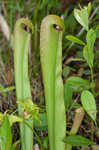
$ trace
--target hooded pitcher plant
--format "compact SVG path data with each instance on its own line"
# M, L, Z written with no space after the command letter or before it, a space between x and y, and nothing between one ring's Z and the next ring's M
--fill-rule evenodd
M14 61L15 75L16 93L17 101L21 102L25 102L28 100L26 99L31 99L32 102L32 98L31 93L29 80L28 75L28 53L30 37L30 33L29 33L24 29L27 27L33 31L33 27L31 22L27 19L21 18L23 19L19 19L16 23L14 33ZM33 150L33 133L31 129L23 122L21 123L20 124L20 129L21 139L22 147L21 145L21 150ZM18 105L18 111L20 116L22 117L23 115L23 109L21 105L19 103ZM30 127L33 128L33 121L32 119L28 119L27 122Z
M61 18L55 15L48 15L48 16L44 18L41 25L40 36L40 56L42 71L44 87L46 104L47 115L48 125L48 132L49 136L50 150L65 150L65 145L62 140L65 136L66 122L65 118L66 118L65 114L64 97L63 84L62 79L61 75L62 77L62 32L64 28L64 24Z

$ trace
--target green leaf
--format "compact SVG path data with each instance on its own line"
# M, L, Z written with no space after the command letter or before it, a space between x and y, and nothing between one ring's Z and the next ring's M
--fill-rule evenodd
M71 68L69 66L65 66L67 67L64 67L63 71L63 75L65 78L69 75Z
M36 4L36 6L33 11L33 24L35 24L37 19L38 13L40 9L41 5L41 1L37 1L39 2Z
M85 43L76 37L71 35L67 35L66 38L67 39L71 41L81 45L85 45Z
M30 85L29 81L28 72L28 53L30 41L30 33L28 33L25 29L25 27L29 28L30 31L31 29L33 33L33 26L31 22L27 19L23 18L21 19L19 19L16 23L14 33L14 63L15 75L16 93L17 101L22 101L24 103L29 97L32 100ZM21 124L20 122L20 129L21 139L22 149L27 150L32 150L33 148L33 133L30 128L25 125L23 121ZM18 111L20 116L22 117L23 115L23 110L21 105L19 103L18 105ZM33 121L30 119L28 119L28 123L33 129Z
M17 145L20 143L20 140L17 141L12 145L11 150L16 150Z
M1 93L5 93L9 92L13 90L15 90L15 86L11 86L11 87L4 88L1 90L0 88L1 92L0 90Z
M20 117L15 115L8 115L10 124L11 127L13 124L13 123L18 122L22 122L24 120Z
M91 10L91 3L89 1L88 6L88 16L90 16Z
M39 113L38 118L39 116L40 121L34 119L34 127L37 128L38 131L47 130L48 126L47 121L47 114L45 113Z
M64 19L65 23L65 30L68 31L68 30L71 31L69 30L74 31L75 30L77 23L74 17L74 15L72 11L68 16L66 14L66 19ZM66 10L67 12L68 14L68 10ZM65 42L65 44L66 44L66 43Z
M63 141L67 144L69 144L73 146L85 146L90 145L94 145L96 144L92 141L82 136L76 135L70 135L72 136L68 136L63 139Z
M47 150L49 148L49 144L48 137L44 137L43 144L44 149Z
M88 50L88 46L86 45L83 49L83 56L87 62L90 68L91 68L93 67L93 63L94 57L93 53L91 53L92 55L90 57L90 52Z
M99 30L99 25L97 25L96 28L96 30Z
M81 91L85 89L89 89L90 87L90 82L89 81L84 79L80 77L71 77L67 79L68 84L69 84L74 91Z
M81 8L81 10L78 9L74 9L74 15L77 21L88 31L88 12L87 7L83 7L85 8Z
M96 38L96 34L94 30L92 29L90 29L87 34L86 38L87 44L84 48L83 51L83 55L85 59L90 67L91 69L93 67L94 55L93 49Z
M6 115L0 112L0 125L1 125L5 116Z
M64 85L64 97L66 110L68 110L68 108L70 105L72 100L72 96L73 94L72 89L68 83L67 81Z
M94 30L92 29L90 29L87 33L86 39L87 43L89 49L93 49L94 44L96 39L96 34Z
M84 59L80 58L72 58L71 61L86 61Z
M47 117L48 123L48 129L50 148L52 150L65 150L65 145L62 141L63 137L65 136L66 126L66 118L65 113L64 96L63 86L62 75L62 30L64 29L64 25L63 20L59 17L55 15L47 15L42 22L41 26L40 35L40 56L42 71L44 87L46 104ZM53 27L54 24L56 24L58 28Z
M96 106L95 99L93 95L90 91L86 90L82 92L81 96L81 100L83 107L88 114L92 119L94 121L96 121Z
M11 150L12 140L12 136L10 124L9 120L7 115L6 115L0 128L0 146L1 150Z
M99 38L99 29L96 29L96 38Z

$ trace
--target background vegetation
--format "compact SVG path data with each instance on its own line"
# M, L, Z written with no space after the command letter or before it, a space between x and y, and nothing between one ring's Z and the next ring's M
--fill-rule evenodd
M17 114L16 96L15 87L14 75L13 44L13 35L14 27L16 20L22 17L29 18L34 25L34 33L31 41L29 53L29 77L31 86L31 90L33 102L39 106L42 110L42 113L38 114L42 122L41 124L35 119L34 125L35 129L34 142L35 147L39 144L39 148L43 147L44 149L48 149L49 145L48 144L48 135L45 106L44 95L42 80L40 61L40 28L41 22L44 17L49 14L56 14L64 19L65 26L65 30L63 36L63 75L62 73L64 85L65 91L64 92L65 104L67 99L69 99L69 104L66 104L67 124L67 133L68 135L74 120L75 110L81 106L80 96L82 89L88 89L86 82L82 82L83 85L81 90L77 84L78 83L74 83L75 88L71 90L71 89L67 88L66 81L72 76L77 76L86 79L90 81L92 74L88 65L83 59L83 46L79 44L74 44L66 38L67 35L71 35L78 36L81 41L86 41L86 32L83 28L76 20L74 16L74 8L78 8L80 7L87 6L89 1L85 0L80 0L76 1L70 0L1 0L0 3L0 112L4 113L4 112L8 110L10 114ZM96 33L96 39L94 49L93 77L94 83L94 92L92 88L91 90L94 94L97 110L96 125L93 121L88 115L88 113L85 113L82 123L77 133L80 135L90 139L95 142L98 147L99 141L99 1L95 0L91 2L91 10L89 20L89 27L95 29L97 28ZM12 128L13 136L13 142L17 141L20 138L19 133L19 127L18 123L15 123ZM95 150L96 146L92 147L93 146L88 146L84 149L91 150L91 149ZM73 150L78 150L81 148L79 147L73 147ZM16 149L20 149L20 144L18 144ZM78 58L81 60L83 61L79 61ZM66 90L68 89L68 93Z

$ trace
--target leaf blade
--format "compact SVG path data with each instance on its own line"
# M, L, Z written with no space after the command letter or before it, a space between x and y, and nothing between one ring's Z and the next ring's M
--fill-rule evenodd
M0 128L0 147L4 149L5 150L11 150L12 142L12 136L10 124L7 114L4 118L4 119Z
M74 9L74 15L77 21L88 31L88 27L89 29L88 24L88 11L86 6L85 8L81 8L81 10L77 9Z
M90 82L89 81L84 79L80 77L76 77L74 76L67 79L67 81L68 83L74 91L79 91L77 90L82 91L84 89L90 89ZM86 86L85 87L85 85L86 85Z
M68 136L63 139L63 141L67 144L69 144L73 146L85 146L90 145L94 145L96 144L92 141L82 136L76 135L70 135L72 136Z
M94 30L92 29L90 29L87 33L86 39L87 43L88 44L84 47L83 51L83 55L89 66L91 69L93 66L94 57L94 53L93 49L96 38L96 34Z
M73 94L72 89L68 83L67 81L64 86L64 97L66 110L68 110L68 108L70 105L72 100L72 96Z
M47 115L48 123L48 130L50 146L50 149L57 150L63 150L65 149L65 145L62 141L61 139L65 136L65 130L66 126L65 115L64 96L63 87L62 76L61 78L62 72L62 31L64 28L64 24L63 22L58 16L54 15L47 15L49 16L45 17L43 21L42 21L40 33L40 55L42 71L44 87L46 104ZM58 30L54 28L53 29L53 24L56 24L62 30ZM57 116L58 113L58 118Z
M96 122L96 105L94 97L90 91L86 90L82 92L81 96L81 100L83 107L88 114L92 119L92 120Z
M33 26L31 22L27 19L21 18L23 19L19 19L16 23L14 33L14 62L15 76L16 92L17 100L19 101L23 101L23 102L29 98L32 100L31 92L30 87L29 79L28 74L28 52L30 39L30 35L25 29L25 27L27 27L33 31ZM20 131L22 143L22 149L27 150L27 149L32 150L33 146L33 134L30 128L24 124L24 122L23 122L21 123L20 124ZM22 117L23 110L20 104L18 106L19 115ZM28 121L29 126L30 125L32 129L33 127L33 122L30 118Z
M71 35L67 35L66 38L67 39L71 41L81 45L85 45L85 43L83 41L76 37Z

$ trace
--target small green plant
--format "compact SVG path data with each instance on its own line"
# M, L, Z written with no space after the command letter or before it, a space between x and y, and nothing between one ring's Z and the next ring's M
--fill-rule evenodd
M71 60L74 61L82 61L86 62L90 69L91 76L90 80L87 80L80 77L74 76L67 79L65 86L65 95L66 101L65 103L66 107L66 111L70 110L68 109L71 103L72 98L73 97L68 95L70 94L71 95L73 91L77 93L78 92L82 93L81 94L81 103L84 109L94 122L96 125L96 104L94 96L95 98L94 86L95 86L93 70L94 56L94 45L96 38L96 29L89 28L88 22L88 18L90 14L91 10L91 5L89 2L88 7L81 8L80 10L78 9L74 9L74 15L76 19L83 27L87 32L86 37L86 43L81 40L77 37L71 35L67 35L66 38L71 41L81 45L84 46L83 49L83 59L81 58L76 58ZM71 150L72 148L72 146L83 146L88 145L92 145L96 144L83 137L81 137L78 135L76 136L75 134L77 133L73 133L72 136L66 137L64 141L68 144L71 144L71 146L68 146L68 150ZM76 142L79 140L79 143ZM69 94L68 93L69 90ZM80 142L81 141L83 142Z
M94 84L95 86L94 79L93 70L94 54L94 45L96 38L96 34L95 30L91 29L89 29L88 22L88 17L90 13L91 9L91 5L89 2L88 7L81 8L81 10L75 9L74 10L74 15L77 20L87 31L86 39L86 43L85 43L76 37L74 36L69 35L65 37L69 40L75 42L79 44L84 45L83 51L83 55L84 61L86 61L90 69L91 75L91 82L88 80L86 80L80 77L72 77L68 78L67 83L71 86L74 91L78 91L78 90L82 92L81 100L84 108L91 117L95 122L96 118L96 106L94 98L92 94L94 94ZM88 113L89 109L93 109L94 113L90 111L90 113L89 111ZM73 61L77 61L78 58L80 62L80 60L78 57L76 60L74 59ZM94 108L89 108L87 111L88 106L89 107L93 107ZM92 93L89 93L91 92L87 90L91 90ZM91 100L88 100L88 96L89 98Z
M47 117L48 123L48 132L49 136L50 150L65 150L65 145L62 141L65 135L66 126L66 122L65 118L66 118L65 114L64 95L62 77L61 78L62 72L62 32L64 28L64 24L62 20L58 16L52 15L48 15L50 16L45 17L43 21L42 21L40 33L40 55L42 70L44 87L46 104Z

